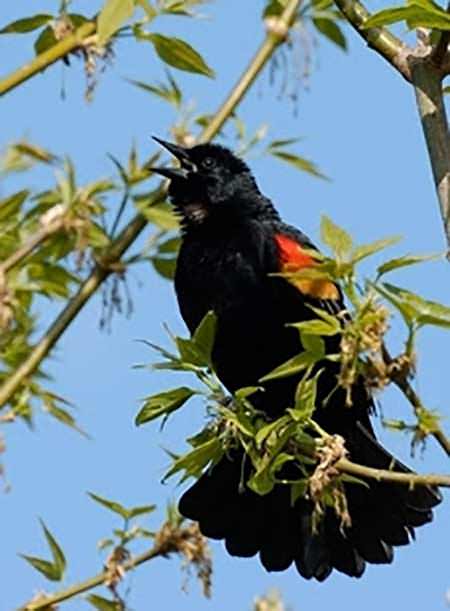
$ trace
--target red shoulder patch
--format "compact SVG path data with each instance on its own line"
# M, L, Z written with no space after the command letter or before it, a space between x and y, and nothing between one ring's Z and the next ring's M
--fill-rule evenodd
M278 247L280 266L280 271L288 273L299 271L306 268L319 265L319 262L294 239L280 233L275 235L275 241ZM336 285L332 282L324 278L292 278L288 281L304 294L319 299L339 300L340 293Z
M276 234L275 238L279 251L280 260L283 268L290 266L293 271L300 269L304 267L309 267L316 264L316 263L309 253L304 250L300 244L293 239L283 234Z

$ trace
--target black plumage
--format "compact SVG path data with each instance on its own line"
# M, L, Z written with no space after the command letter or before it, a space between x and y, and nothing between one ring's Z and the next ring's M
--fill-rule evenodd
M208 310L214 310L219 321L213 351L213 359L218 376L229 391L258 384L258 379L300 351L298 332L286 324L316 317L309 305L321 307L334 315L344 312L344 304L339 287L329 282L295 284L275 274L292 264L307 265L311 258L307 251L316 248L303 233L283 222L270 200L263 196L246 164L221 146L205 144L189 149L157 140L181 161L181 168L158 168L158 172L171 180L169 194L182 222L182 243L177 265L175 285L180 311L190 331L194 331ZM408 544L414 536L414 529L432 520L432 508L442 500L437 489L429 487L411 489L390 483L372 482L369 488L347 483L345 488L352 525L343 529L334 511L328 508L316 531L312 527L312 501L301 497L291 506L289 486L277 485L268 495L260 496L248 489L240 490L242 455L237 451L232 455L227 455L184 493L179 503L181 514L198 522L204 535L214 539L224 539L228 554L244 557L258 555L261 562L268 571L285 571L293 562L302 577L324 581L334 569L353 577L361 577L367 563L391 563L393 558L393 547ZM362 465L405 472L410 471L378 444L369 419L374 403L362 380L356 382L352 391L352 407L346 407L343 389L335 390L324 408L323 401L336 386L339 364L326 362L320 378L314 419L329 433L343 435L352 460ZM298 376L265 382L263 391L251 396L252 405L265 412L268 419L279 417L292 403ZM327 351L336 352L339 347L339 336L326 338Z

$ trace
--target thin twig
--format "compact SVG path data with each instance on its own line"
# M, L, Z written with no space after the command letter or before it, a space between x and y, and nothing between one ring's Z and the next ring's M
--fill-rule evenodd
M357 0L334 0L336 5L340 10L350 24L363 39L367 42L368 46L376 51L390 63L393 67L397 69L406 80L410 81L411 77L408 62L408 57L412 53L412 49L386 29L381 27L364 28L364 24L370 16L370 14L362 3Z
M73 50L81 46L86 38L96 31L96 22L89 22L84 24L73 33L42 53L13 73L6 77L0 80L0 97L4 95L16 87L59 60L64 57Z
M401 472L390 469L379 469L355 463L348 459L341 453L340 457L333 464L340 472L369 479L373 479L380 481L390 482L409 486L411 489L415 486L433 486L450 487L450 475L442 474L417 474L413 472ZM325 431L322 427L312 420L310 424L319 435L322 441L329 442L334 440L344 443L344 439L338 435L332 435ZM299 450L299 456L305 455L315 460L320 459L320 455L316 448L312 448L304 445Z
M419 419L420 415L420 412L425 409L420 398L413 388L404 372L400 371L396 372L394 368L392 378L392 380L397 387L401 390L412 406L415 414ZM447 455L450 456L450 441L441 429L437 429L431 433ZM385 345L382 346L383 358L387 366L393 364L393 359Z
M50 326L42 338L35 346L26 359L12 375L7 378L0 390L0 408L6 404L24 381L29 376L36 370L60 337L86 303L92 296L105 279L113 272L114 265L137 238L148 223L143 216L139 214L133 218L112 243L101 264L97 265L61 313ZM218 112L200 136L199 140L203 141L211 139L219 132L223 125L233 112L276 49L284 41L284 36L274 33L273 26L267 33L265 39L252 61L228 96ZM292 23L301 0L290 0L279 18L279 31L283 33L283 27L288 30ZM166 193L162 186L153 200L153 205L163 199Z
M64 223L63 219L58 219L39 230L36 234L30 237L24 245L23 245L0 264L0 279L9 271L35 250L35 248L48 239L52 235L57 232L62 228Z

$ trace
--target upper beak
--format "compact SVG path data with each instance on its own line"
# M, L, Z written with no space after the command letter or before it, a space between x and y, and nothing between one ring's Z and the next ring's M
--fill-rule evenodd
M195 171L197 166L190 160L189 149L180 146L163 140L152 135L152 138L171 153L180 163L181 167L177 168L167 167L148 167L147 169L166 177L170 179L177 178L187 179L189 171Z

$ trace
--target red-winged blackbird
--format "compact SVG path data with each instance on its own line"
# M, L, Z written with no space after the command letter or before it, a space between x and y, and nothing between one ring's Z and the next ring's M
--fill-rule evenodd
M170 179L169 195L182 223L182 242L176 270L175 287L182 316L190 331L194 331L208 311L214 310L218 323L212 357L218 377L230 392L249 386L258 386L260 378L301 350L298 331L286 324L314 318L310 304L337 315L345 309L339 286L324 280L300 280L295 284L275 274L280 271L297 269L314 264L309 250L316 248L303 233L283 222L270 200L261 194L247 165L227 149L217 145L206 144L185 148L154 138L180 161L181 168L155 168L157 172ZM345 489L352 526L344 529L332 509L327 510L317 529L312 531L312 501L302 497L291 506L289 486L278 484L269 494L262 496L240 486L243 460L241 455L226 455L183 494L178 506L182 515L199 522L201 532L210 538L223 539L230 555L246 557L259 553L262 564L269 571L285 570L294 562L299 573L305 578L326 579L334 568L352 577L361 577L367 563L390 563L393 558L393 546L407 545L414 536L414 528L433 520L431 508L441 501L439 490L429 487L418 487L412 490L405 486L372 482L369 488L360 484L346 484ZM410 472L377 443L369 417L373 407L373 401L362 380L355 383L352 394L352 407L346 406L343 388L336 390L338 364L324 361L318 383L318 393L314 418L327 432L344 436L351 460L357 463L377 468ZM269 419L279 417L293 402L298 375L266 382L263 391L249 397L255 408L263 410ZM340 338L326 338L327 352L338 352ZM327 398L326 406L320 404Z

